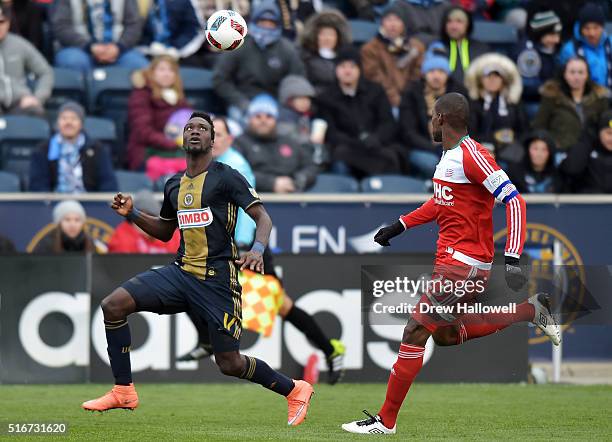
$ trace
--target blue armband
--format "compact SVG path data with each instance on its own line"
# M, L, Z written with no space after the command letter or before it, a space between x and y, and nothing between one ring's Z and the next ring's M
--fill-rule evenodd
M126 216L126 219L132 222L139 216L140 216L141 212L138 209L134 208L133 208L131 212Z
M258 241L255 241L251 248L251 251L254 252L259 253L257 254L263 255L264 252L266 247L264 244Z

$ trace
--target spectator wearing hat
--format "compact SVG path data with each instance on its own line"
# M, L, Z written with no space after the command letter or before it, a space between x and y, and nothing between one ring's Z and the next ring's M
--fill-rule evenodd
M306 78L296 75L289 75L282 80L279 89L279 102L280 108L278 122L278 133L284 135L293 134L301 142L306 144L310 142L311 126L314 112L313 107L313 99L316 94L314 88Z
M401 10L397 3L392 3L383 11L381 25L376 36L361 47L361 58L363 69L363 74L366 79L379 84L383 87L392 106L395 110L399 107L401 96L409 82L420 77L420 67L425 49L424 43L413 37L408 37L408 30L405 25Z
M470 63L478 57L489 52L489 46L471 38L473 27L473 17L471 13L459 6L454 6L446 10L442 20L441 41L445 48L448 58L450 71L457 82L463 84L465 71L469 68Z
M262 94L255 97L249 105L247 112L248 124L244 134L236 138L234 145L244 156L251 166L254 173L258 191L267 192L286 193L301 192L309 188L314 182L319 169L313 162L310 147L304 145L291 135L280 135L277 130L278 107L274 98L267 94Z
M82 106L75 102L66 102L59 110L57 121L57 133L41 145L37 152L33 153L30 165L29 191L38 192L78 193L87 192L105 192L116 191L118 187L112 164L111 156L107 147L94 140L90 139L83 130L83 123L85 116L85 112Z
M119 224L114 230L108 244L108 253L156 254L176 253L180 245L180 238L179 229L175 230L173 237L168 242L164 242L149 235L130 220L126 219ZM141 190L135 194L133 198L134 206L141 211L153 216L159 215L161 208L161 204L150 190Z
M494 53L490 53L477 58L470 66L466 73L465 82L470 97L470 134L491 150L501 163L522 161L523 151L519 141L528 127L521 101L522 86L520 75L514 62L505 56Z
M148 63L146 57L135 48L140 40L142 33L142 22L140 17L136 0L106 0L93 2L86 0L56 0L50 11L50 18L53 34L62 48L55 54L55 62L56 66L79 70L86 73L98 66L107 66L116 65L127 68L136 69L144 68Z
M300 54L306 68L306 76L318 92L335 83L335 59L338 49L351 43L351 34L348 22L341 12L334 10L325 10L311 16L306 22L300 37Z
M382 86L372 82L362 77L359 51L351 46L347 46L339 51L336 61L336 84L326 89L316 97L319 115L329 124L326 134L326 142L330 150L333 164L332 171L338 173L349 174L359 178L372 175L390 173L401 173L405 171L405 150L398 144L396 124L393 117L390 104Z
M93 253L97 251L105 251L99 248L92 238L86 231L85 227L86 219L86 214L82 205L77 200L66 200L57 204L53 210L53 222L55 226L34 248L32 253L39 254L57 254L75 252Z
M588 130L583 131L581 138L577 144L569 150L567 157L560 165L561 172L570 180L573 191L583 193L603 193L608 194L612 193L612 110L608 110L601 115L596 126Z
M588 64L592 79L596 83L605 87L612 88L612 47L612 37L607 35L604 25L605 25L604 11L597 3L587 3L580 10L577 21L574 26L574 37L564 45L560 54L560 60L561 64L565 64L570 58L577 55L585 58Z
M402 97L399 116L400 138L403 144L408 148L410 165L426 178L434 175L436 165L439 161L441 152L438 145L433 142L430 124L435 101L441 96L447 93L456 92L468 96L465 88L451 76L448 61L444 47L439 43L431 45L426 54L421 68L422 78L411 82Z
M555 164L556 150L556 146L554 141L550 135L546 131L536 130L527 134L524 138L522 144L525 150L525 154L522 162L510 164L507 170L509 176L512 182L520 193L559 193L562 187L559 173Z
M213 82L216 92L225 102L228 107L228 116L237 121L242 121L244 113L248 108L250 100L258 94L265 93L277 97L279 85L282 79L289 74L305 75L304 66L293 43L282 36L280 9L273 0L264 0L253 9L251 19L248 26L249 32L241 49L227 52L221 54L214 68L213 75Z
M562 24L559 18L552 10L535 13L528 23L527 36L520 44L515 54L516 63L523 82L523 101L539 102L539 89L543 83L554 76L557 65L556 59L561 41Z
M44 104L51 94L53 85L53 71L43 56L32 44L20 36L9 32L11 21L10 7L0 2L0 58L2 62L2 69L0 69L0 113L23 113L39 115L44 114ZM34 76L36 80L36 85L33 91L28 84L28 76Z
M542 100L538 112L533 121L533 128L546 130L551 134L561 152L566 152L574 146L578 140L583 129L596 124L600 116L609 106L609 91L590 79L588 66L585 60L579 57L572 57L566 63L558 77L547 81L541 88Z

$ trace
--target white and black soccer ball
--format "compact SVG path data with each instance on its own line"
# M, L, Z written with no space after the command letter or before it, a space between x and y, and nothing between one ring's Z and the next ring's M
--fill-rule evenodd
M232 10L218 10L207 19L206 39L210 45L219 50L225 51L229 51L237 49L244 43L244 39L247 34L247 24L243 17L238 13Z

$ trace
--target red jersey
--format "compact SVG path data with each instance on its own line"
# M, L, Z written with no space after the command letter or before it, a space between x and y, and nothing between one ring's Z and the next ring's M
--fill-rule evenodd
M526 208L524 200L506 175L486 149L466 135L457 146L444 152L433 177L434 196L413 212L401 216L400 220L406 229L435 220L439 227L439 236L437 244L437 258L450 253L454 259L473 266L490 267L494 252L492 210L496 199L505 204L508 232L505 250L505 255L519 258L522 251L525 238Z
M135 225L127 221L124 221L115 228L108 245L108 253L161 254L175 253L180 244L180 236L177 229L170 241L166 243L160 240L151 237L145 234Z

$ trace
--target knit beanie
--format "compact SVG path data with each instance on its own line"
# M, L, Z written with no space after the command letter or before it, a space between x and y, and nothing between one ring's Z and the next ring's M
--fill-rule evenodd
M78 214L84 222L87 216L83 207L78 201L74 200L67 200L61 202L54 207L53 212L53 222L58 225L62 219L69 214Z

